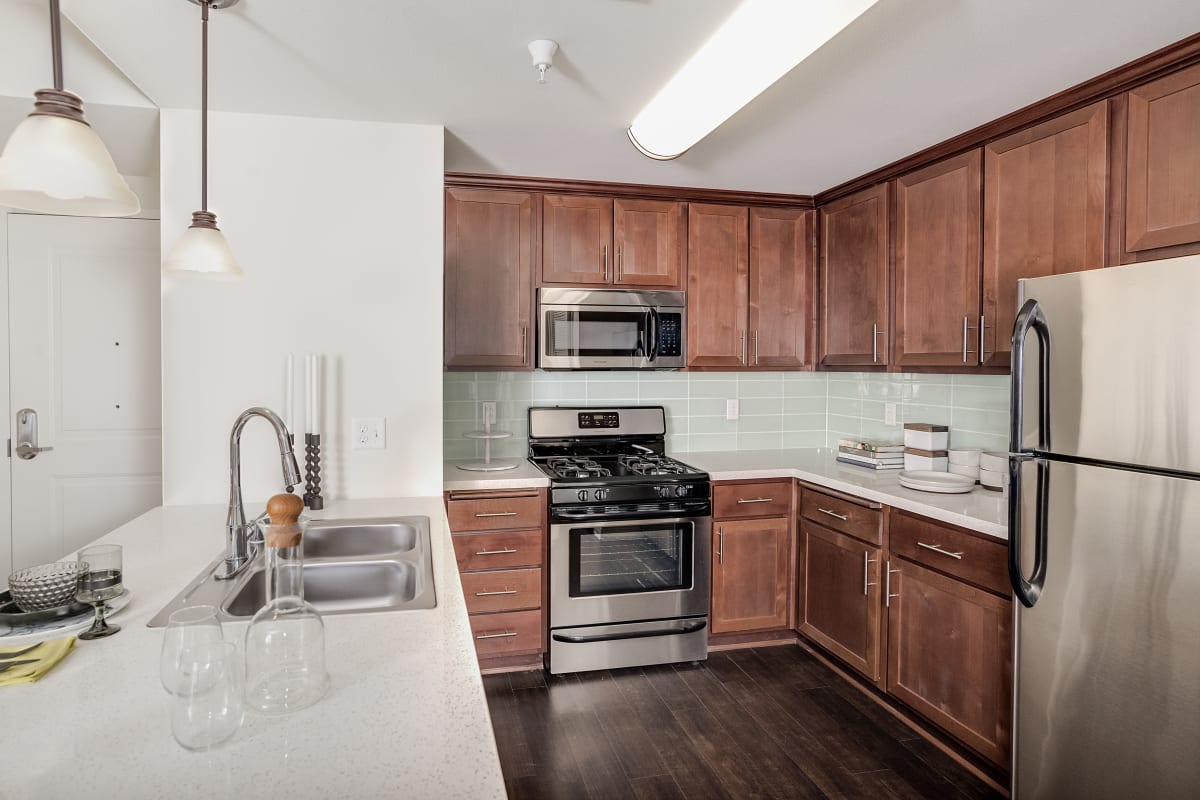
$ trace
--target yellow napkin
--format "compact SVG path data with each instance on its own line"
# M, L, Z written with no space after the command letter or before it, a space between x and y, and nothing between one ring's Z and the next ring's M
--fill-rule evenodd
M35 682L52 669L73 649L76 640L73 636L45 642L27 653L12 659L14 661L37 659L35 663L19 665L0 672L0 687ZM0 648L0 670L8 662L4 660L4 656L21 651L23 647Z

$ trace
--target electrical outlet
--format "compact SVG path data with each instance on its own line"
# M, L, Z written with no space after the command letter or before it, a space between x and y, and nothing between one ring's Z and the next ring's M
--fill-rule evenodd
M884 408L884 421L886 425L897 425L897 407L895 403L885 403Z
M482 421L484 425L495 425L497 421L497 401L485 401L481 403L482 413Z
M727 400L725 418L728 420L737 420L739 417L739 401L736 399Z
M352 419L352 442L353 449L383 449L386 445L385 418L379 417L363 417Z

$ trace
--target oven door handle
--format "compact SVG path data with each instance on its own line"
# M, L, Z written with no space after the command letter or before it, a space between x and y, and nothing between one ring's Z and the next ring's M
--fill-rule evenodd
M551 527L574 527L581 523L586 523L586 527L601 529L605 528L635 525L658 525L690 523L694 526L699 520L707 519L709 515L703 514L686 517L673 516L669 517L656 517L652 515L620 520L614 520L602 515L573 518L567 518L560 516L551 519Z
M694 633L707 628L707 620L694 620L670 628L609 634L602 634L587 636L579 636L553 633L552 639L559 642L575 644L601 642L669 635L680 635Z

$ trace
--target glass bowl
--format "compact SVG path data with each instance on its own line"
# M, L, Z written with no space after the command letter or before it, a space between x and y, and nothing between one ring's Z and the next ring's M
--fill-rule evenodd
M70 603L74 598L79 577L89 569L85 562L75 561L67 561L44 564L20 570L11 574L8 580L13 601L24 611L29 612L51 609Z

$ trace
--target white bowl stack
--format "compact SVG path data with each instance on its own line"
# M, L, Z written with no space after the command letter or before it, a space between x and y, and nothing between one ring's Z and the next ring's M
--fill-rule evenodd
M949 449L948 454L948 472L967 477L977 482L979 481L980 461L982 451L978 449Z
M1007 453L989 452L981 452L979 463L979 482L984 488L994 491L1002 491L1008 484L1008 458Z
M904 428L904 470L909 471L923 471L946 472L948 465L946 449L948 445L949 431L948 426L925 423L905 423Z

